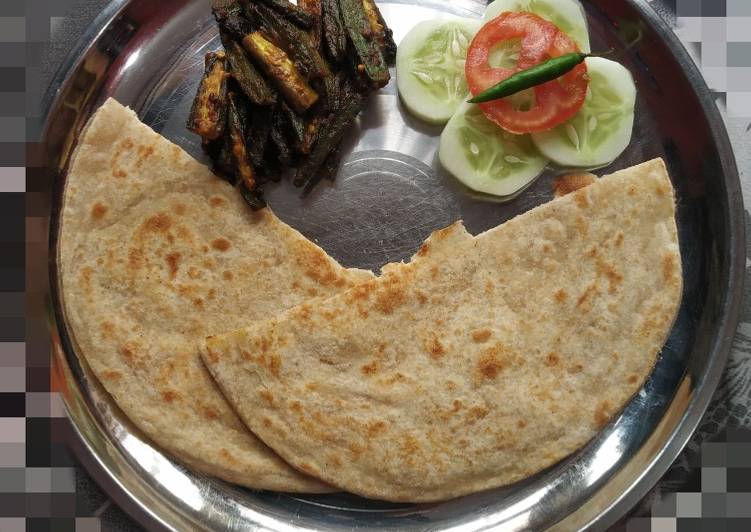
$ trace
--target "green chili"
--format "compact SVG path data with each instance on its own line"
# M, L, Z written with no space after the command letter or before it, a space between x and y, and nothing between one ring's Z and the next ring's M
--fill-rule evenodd
M527 69L518 72L482 92L468 101L470 103L482 103L510 96L524 90L558 78L570 71L592 54L582 53L569 53L551 59Z

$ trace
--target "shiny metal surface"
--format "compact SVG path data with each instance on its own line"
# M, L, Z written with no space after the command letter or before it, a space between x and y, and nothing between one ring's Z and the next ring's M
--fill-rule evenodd
M403 530L555 529L604 528L631 507L667 469L696 427L721 375L738 315L745 257L739 180L724 128L701 76L672 33L642 0L586 2L594 50L616 47L641 33L640 44L621 59L636 78L639 91L634 139L627 152L603 172L625 167L658 155L666 159L679 196L679 228L684 262L685 294L676 325L651 378L622 414L581 452L519 484L440 504L400 505L370 501L347 495L301 496L247 491L194 473L165 457L131 426L77 356L67 336L58 288L56 261L57 218L67 161L83 125L99 103L109 95L134 108L145 122L198 157L202 157L197 139L182 126L200 75L203 52L219 45L207 0L117 0L103 12L64 65L49 92L44 146L53 178L50 187L50 318L56 369L64 382L64 398L79 440L71 443L85 464L118 502L150 528L256 530L398 529ZM431 231L462 217L471 233L483 231L551 198L552 169L510 203L500 204L473 196L440 170L435 157L439 130L415 122L400 107L393 82L375 96L348 138L345 163L336 184L321 187L305 201L289 183L268 191L269 202L280 217L317 242L345 265L373 268L409 257ZM438 16L479 16L485 5L480 1L391 1L379 2L398 41L418 20Z

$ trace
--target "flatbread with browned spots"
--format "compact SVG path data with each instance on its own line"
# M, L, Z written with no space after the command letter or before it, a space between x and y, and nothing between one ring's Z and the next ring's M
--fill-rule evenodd
M397 501L436 501L508 484L538 472L580 448L617 414L645 381L672 326L681 297L682 278L673 189L662 160L654 160L614 174L524 214L475 238L467 235L460 223L433 234L410 263L389 265L382 276L314 305L304 304L266 321L255 322L236 332L208 339L203 359L247 426L296 468L336 486L367 497Z
M268 210L253 214L236 191L176 146L143 125L132 111L110 99L98 110L84 134L67 177L59 250L63 299L67 320L79 351L110 394L133 423L163 449L190 466L223 479L252 488L309 492L327 491L331 488L295 471L246 429L224 398L199 359L197 345L208 334L231 330L257 319L268 317L313 297L330 296L373 276L370 272L345 269Z

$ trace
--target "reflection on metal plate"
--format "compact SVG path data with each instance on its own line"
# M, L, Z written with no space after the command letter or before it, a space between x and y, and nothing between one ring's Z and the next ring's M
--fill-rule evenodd
M201 159L199 139L185 130L184 122L200 76L203 52L219 46L208 0L119 0L112 3L91 28L48 93L45 144L50 165L60 180L46 192L51 198L50 293L53 303L51 322L56 365L66 384L65 400L80 440L72 443L86 465L125 508L146 523L172 529L266 529L270 530L379 528L473 530L503 525L510 530L555 527L564 531L595 524L602 529L635 503L675 458L697 424L719 379L737 318L744 257L739 184L729 145L711 96L692 63L671 33L642 0L615 2L598 0L586 3L593 49L619 48L625 41L612 28L636 27L644 38L620 60L633 72L639 91L634 139L626 152L602 172L614 171L659 155L666 159L679 197L679 224L686 291L676 325L649 381L618 418L576 455L519 484L439 504L401 505L366 500L345 494L303 496L247 491L195 473L164 456L133 428L90 373L69 339L62 314L55 258L60 201L66 163L87 118L108 95L134 108L147 124ZM346 265L376 269L388 262L408 259L431 231L463 218L470 233L482 232L552 198L553 168L511 201L503 204L472 194L440 169L435 155L441 129L417 123L401 107L393 82L374 97L347 137L340 176L305 198L287 182L269 189L268 201L277 214ZM386 0L379 2L398 42L416 22L432 17L479 16L485 7L481 0Z

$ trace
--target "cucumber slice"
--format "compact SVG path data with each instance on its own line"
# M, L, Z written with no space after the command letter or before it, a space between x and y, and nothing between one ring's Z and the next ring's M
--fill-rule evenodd
M411 29L399 44L396 57L398 91L404 105L415 117L432 124L445 124L452 116L461 102L468 96L468 90L464 70L467 49L474 35L479 29L481 21L457 18L432 20L421 22Z
M532 134L532 139L539 150L547 157L560 165L590 168L602 166L611 162L623 152L630 142L633 127L636 90L631 73L619 63L602 58L593 57L586 60L590 81L585 103L577 114L567 122L547 131Z
M538 153L528 135L516 135L506 132L485 118L480 108L474 104L463 103L448 123L440 137L439 159L443 167L468 187L476 191L499 196L509 196L519 191L540 175L547 163L546 159Z
M582 52L590 52L590 44L585 13L580 3L576 0L496 0L487 7L484 17L484 21L489 21L504 12L520 12L524 11L531 12L551 22L575 41Z

